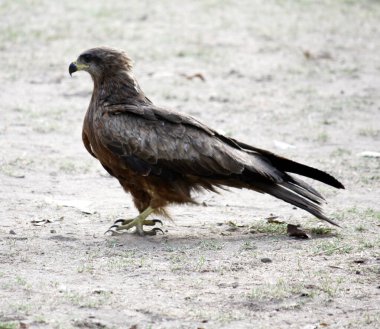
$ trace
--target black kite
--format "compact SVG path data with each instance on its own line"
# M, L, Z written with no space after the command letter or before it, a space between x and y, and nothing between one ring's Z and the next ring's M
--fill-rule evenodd
M81 70L87 71L92 77L94 84L93 94L83 123L83 142L89 153L99 160L108 173L118 179L124 190L132 194L134 203L140 213L136 218L116 221L109 230L115 233L135 228L138 234L154 235L161 229L155 228L149 231L143 231L143 225L154 226L158 220L146 220L151 213L166 215L165 207L171 203L187 203L194 202L190 192L203 189L215 191L215 187L247 188L262 193L266 193L307 211L319 218L337 225L323 214L321 206L325 199L313 187L288 173L293 173L314 179L337 188L344 188L340 182L327 173L276 155L268 151L248 145L222 135L190 116L155 106L143 93L133 75L131 61L125 52L105 47L86 50L69 67L69 74Z

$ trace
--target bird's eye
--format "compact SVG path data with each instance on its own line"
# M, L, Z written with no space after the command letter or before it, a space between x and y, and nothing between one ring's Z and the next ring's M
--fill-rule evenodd
M85 54L81 56L81 59L85 62L87 63L91 61L92 57L90 54Z

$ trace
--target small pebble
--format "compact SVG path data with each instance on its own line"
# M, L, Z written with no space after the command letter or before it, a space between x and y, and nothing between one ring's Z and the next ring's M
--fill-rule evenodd
M266 263L270 263L273 261L269 258L263 258L262 257L261 262Z
M50 229L50 233L56 233L56 230L52 229L51 231Z
M12 235L16 235L16 232L14 230L10 230L9 233L10 234Z

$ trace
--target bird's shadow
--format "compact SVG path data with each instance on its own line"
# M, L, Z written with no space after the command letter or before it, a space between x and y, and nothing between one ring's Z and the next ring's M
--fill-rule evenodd
M297 239L290 237L286 234L279 233L271 234L262 233L250 234L239 232L233 232L228 235L223 235L219 233L210 232L207 235L204 231L200 234L189 232L187 234L175 232L171 232L168 234L153 236L148 236L142 237L135 234L125 234L117 236L112 236L108 237L106 242L111 245L121 249L135 249L147 251L152 250L152 251L172 249L191 249L199 247L200 245L209 246L211 250L227 244L233 244L246 245L250 244L271 246L270 245L285 243L297 243L306 244L319 237L314 237L311 239Z

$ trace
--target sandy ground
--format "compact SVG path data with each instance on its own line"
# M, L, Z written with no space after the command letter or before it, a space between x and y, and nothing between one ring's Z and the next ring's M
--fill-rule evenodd
M217 328L380 328L380 158L359 156L363 151L380 152L380 3L376 1L219 1L215 0L193 1L74 1L2 0L0 9L0 328ZM91 80L87 74L68 75L68 66L83 50L98 45L108 45L125 49L135 61L135 73L147 95L158 104L192 114L223 133L328 171L345 183L347 190L340 191L315 183L330 201L326 211L342 225L342 229L329 229L310 215L272 198L246 191L236 191L198 195L199 206L171 207L174 222L164 222L165 236L141 238L135 236L109 237L102 234L116 218L136 215L130 198L85 150L81 141L81 126L92 88ZM268 216L307 228L313 237L308 240L296 240L287 236L284 225L267 223ZM185 78L199 72L205 79Z

